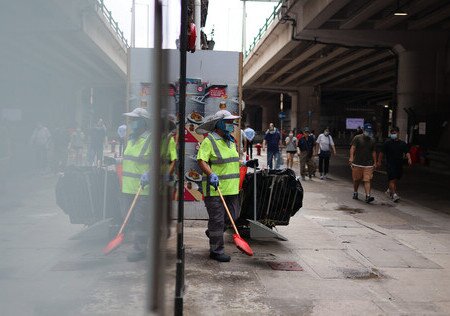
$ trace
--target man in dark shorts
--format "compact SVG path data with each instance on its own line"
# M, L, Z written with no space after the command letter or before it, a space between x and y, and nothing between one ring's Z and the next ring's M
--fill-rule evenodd
M363 134L357 135L353 138L350 150L349 163L352 169L352 175L354 188L353 199L358 199L358 190L361 180L364 184L364 188L366 196L365 200L367 204L373 202L374 198L371 194L371 182L373 175L374 168L376 164L376 159L375 142L372 137L373 133L372 125L369 122L364 125L364 130Z
M400 199L397 193L397 184L398 180L402 177L403 171L403 159L405 155L410 166L412 163L411 156L410 156L407 144L403 141L399 139L399 127L392 127L390 131L389 139L383 144L382 151L379 153L377 166L380 166L384 155L385 155L387 175L388 175L388 188L385 193L392 199L392 201L396 202Z

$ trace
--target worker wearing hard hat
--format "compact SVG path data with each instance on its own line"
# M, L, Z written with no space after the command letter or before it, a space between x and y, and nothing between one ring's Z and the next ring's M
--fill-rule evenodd
M130 261L137 261L145 259L146 255L146 248L148 236L148 229L149 211L150 207L148 198L149 192L149 176L148 172L149 168L151 147L150 141L151 141L149 130L150 125L149 115L146 109L142 108L135 108L132 112L124 113L130 120L129 124L130 130L129 139L126 146L123 157L123 167L122 190L126 206L130 206L137 191L142 187L141 196L137 201L134 209L133 214L134 252L128 255L127 259Z
M236 149L235 141L232 135L234 128L233 120L240 118L232 114L228 111L222 110L209 118L195 130L197 134L208 134L200 145L197 156L198 165L203 172L202 183L202 187L205 205L209 216L208 224L208 228L205 232L209 239L210 249L210 258L222 262L227 262L231 260L231 256L224 254L224 232L226 213L217 189L220 184L220 190L234 219L239 216L239 170L240 166L239 155Z

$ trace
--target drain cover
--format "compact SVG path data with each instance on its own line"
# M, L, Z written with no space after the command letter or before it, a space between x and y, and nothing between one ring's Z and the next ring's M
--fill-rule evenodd
M294 262L279 262L271 261L266 263L274 270L291 271L303 271L303 269L298 263Z

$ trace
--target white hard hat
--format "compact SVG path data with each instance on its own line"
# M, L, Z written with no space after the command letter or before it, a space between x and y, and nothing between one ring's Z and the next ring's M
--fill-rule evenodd
M195 129L196 133L201 134L205 134L213 131L215 128L216 123L221 120L232 120L240 118L240 116L232 115L229 111L225 110L220 110L213 115L206 118L204 123L200 125Z
M147 110L143 108L138 108L140 107L136 108L132 111L127 113L122 114L129 117L131 117L135 118L142 117L148 119L150 118L149 114Z

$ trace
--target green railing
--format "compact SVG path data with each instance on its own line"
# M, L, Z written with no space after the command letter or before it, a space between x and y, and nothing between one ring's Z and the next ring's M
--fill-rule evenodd
M122 30L119 27L118 22L116 22L112 16L111 11L109 11L106 7L104 3L104 0L96 0L96 3L95 3L97 11L102 13L109 23L111 27L115 32L118 37L127 48L129 47L127 40L124 35Z
M252 51L256 46L263 36L269 27L276 18L281 7L283 0L280 0L276 6L274 8L271 14L266 20L263 26L260 28L258 33L254 38L248 49L246 50L244 54L244 58L246 58Z

